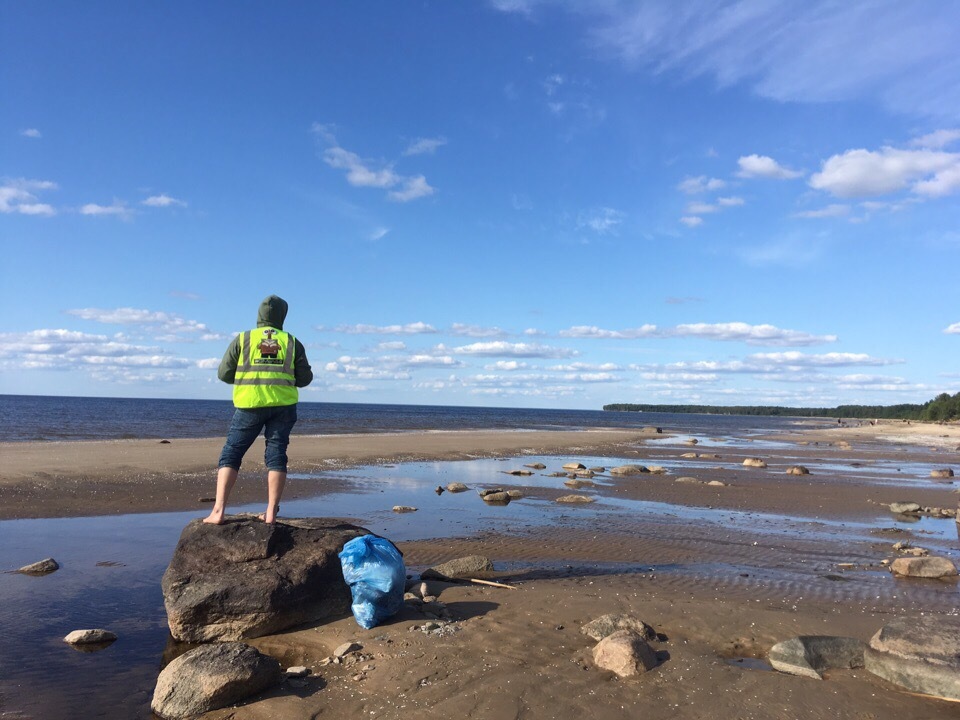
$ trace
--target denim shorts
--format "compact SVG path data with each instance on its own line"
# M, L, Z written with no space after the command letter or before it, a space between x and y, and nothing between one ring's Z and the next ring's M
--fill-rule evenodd
M267 469L286 472L288 459L286 452L291 431L297 419L297 405L290 405L278 407L243 409L236 409L219 461L218 467L229 467L239 471L244 455L263 430L265 439L265 448L264 461Z

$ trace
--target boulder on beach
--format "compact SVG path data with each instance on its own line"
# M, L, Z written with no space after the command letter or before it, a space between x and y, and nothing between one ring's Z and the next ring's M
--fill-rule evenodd
M942 469L937 469L931 470L930 475L931 478L945 479L954 477L954 471L949 468L944 468Z
M687 476L677 477L674 482L678 483L693 484L701 484L701 481L696 478Z
M958 575L957 569L953 562L947 558L935 556L928 556L924 557L901 557L894 560L890 565L890 572L896 576L926 578L937 578L954 577Z
M622 677L628 677L644 673L657 665L656 653L653 649L639 633L633 630L626 629L616 631L600 641L593 651L593 661L599 668L611 671Z
M899 514L908 514L919 513L921 507L918 503L902 501L892 503L888 506L891 512Z
M611 468L609 472L611 475L622 476L631 476L649 473L649 469L645 466L633 464L628 464Z
M461 579L474 577L495 571L493 564L486 556L474 555L455 559L431 567L421 572L421 579Z
M453 493L458 493L467 491L469 489L467 485L459 482L450 482L446 487L446 491Z
M956 701L960 699L960 618L953 616L922 615L918 617L895 619L883 626L871 639L865 652L865 666L868 671L911 692L924 694Z
M786 470L786 474L795 475L808 475L811 473L807 467L800 465L795 465L797 466L792 466Z
M564 480L564 485L573 489L579 489L583 487L595 487L596 483L590 480L584 480L576 478L571 479Z
M259 693L280 682L283 672L280 662L243 643L227 642L207 645L192 650L174 660L160 673L151 703L152 711L165 720L185 720L219 708L230 706Z
M581 627L581 632L594 640L599 641L619 630L631 630L637 632L646 641L657 641L657 633L651 626L641 620L630 615L622 614L605 614L593 620Z
M761 468L766 468L767 466L766 462L760 458L754 458L747 458L743 460L742 465L746 467Z
M574 470L572 471L581 470L585 470L586 466L581 463L577 462L571 462L563 465L562 468L566 470Z
M23 574L39 576L49 574L57 570L61 567L54 558L47 558L20 568L15 572Z
M507 491L500 489L492 492L487 492L481 496L485 503L496 505L506 505L512 500L511 495Z
M822 673L829 669L843 669L860 668L864 666L864 658L865 642L854 638L833 636L798 636L774 645L768 653L768 660L775 669L786 673L818 679L822 679Z
M170 564L163 576L162 587L170 631L176 640L193 643L258 637L304 623L349 614L352 594L343 579L338 553L347 541L370 533L365 528L324 518L288 519L270 525L251 517L229 518L223 525L208 525L199 520L191 521L183 531Z

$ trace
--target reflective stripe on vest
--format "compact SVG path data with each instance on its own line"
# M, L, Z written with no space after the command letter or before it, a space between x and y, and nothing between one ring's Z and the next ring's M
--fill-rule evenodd
M295 384L294 368L296 340L292 335L268 326L242 333L239 338L240 354L234 382L233 400L236 407L241 408L276 407L296 404L298 400L298 391Z

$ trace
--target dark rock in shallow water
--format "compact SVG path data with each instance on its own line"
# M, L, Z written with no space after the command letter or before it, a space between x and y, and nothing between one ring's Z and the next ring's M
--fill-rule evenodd
M179 720L196 717L206 712L235 704L280 682L283 669L278 661L243 643L229 642L203 646L181 656L169 664L159 676L151 704L152 711L165 720Z
M865 665L867 670L912 692L960 701L960 618L927 615L914 618L899 618L892 621L879 630L870 641L865 653Z
M40 561L21 567L17 572L24 574L39 576L49 574L61 568L55 559L51 558L47 558Z
M778 643L772 647L767 657L773 668L782 672L818 679L822 679L822 673L829 669L840 669L859 668L864 666L864 653L865 643L855 638L830 636L800 636Z
M338 553L346 542L370 532L357 526L322 518L286 519L273 525L251 518L229 519L222 525L209 525L194 519L184 530L161 584L171 633L175 639L186 642L203 642L258 637L303 623L349 613L352 593L343 579Z

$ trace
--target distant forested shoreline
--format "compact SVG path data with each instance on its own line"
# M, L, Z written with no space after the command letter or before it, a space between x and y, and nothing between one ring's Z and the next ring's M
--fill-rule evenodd
M665 405L653 404L617 403L602 406L604 411L658 412L671 413L689 413L735 415L810 417L822 417L932 421L947 421L960 419L960 392L952 396L944 393L923 404L901 404L885 406L873 405L842 405L831 408L814 408L770 406Z

